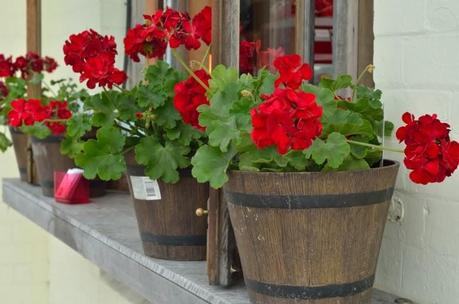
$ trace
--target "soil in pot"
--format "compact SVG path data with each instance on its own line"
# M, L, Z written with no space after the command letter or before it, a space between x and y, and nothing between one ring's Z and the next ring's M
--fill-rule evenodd
M56 136L51 136L42 140L32 137L32 148L43 195L50 197L54 197L54 171L66 172L67 170L75 167L74 161L64 155L61 154L60 149L60 144L62 140L62 137ZM99 197L106 194L106 183L98 179L90 180L90 197Z
M131 196L133 200L139 229L145 254L152 257L171 260L205 260L206 256L207 226L207 219L203 217L197 217L194 212L199 208L207 208L209 189L208 184L198 184L189 171L183 171L179 182L175 184L169 184L159 181L152 181L144 175L144 168L135 164L132 155L126 158L128 163L128 179Z
M29 141L29 136L23 133L15 128L10 128L10 132L17 162L21 181L30 183L35 185L39 185L36 165L34 161L32 152L31 147Z
M230 180L224 188L224 196L227 201L241 259L245 280L252 303L275 304L305 303L312 304L357 304L370 303L370 299L382 236L398 170L398 163L387 161L384 167L361 171L321 173L278 173L233 171L230 175Z

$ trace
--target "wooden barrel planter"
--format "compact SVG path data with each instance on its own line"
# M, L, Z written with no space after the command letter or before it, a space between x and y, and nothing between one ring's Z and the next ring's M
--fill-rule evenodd
M245 280L252 303L275 304L305 303L312 304L357 304L370 303L371 289L373 285L382 236L399 166L397 162L387 161L383 167L360 171L320 173L278 173L233 171L230 175L230 180L224 188L224 197L227 202L241 259Z
M10 128L10 132L17 162L21 181L30 183L35 185L39 184L36 165L34 161L32 152L29 141L30 137L19 130L15 128Z
M59 136L51 136L44 139L38 139L32 136L32 149L42 190L43 196L54 197L54 171L59 171L66 172L67 170L75 167L73 160L66 156L61 154L60 149L60 144L63 138ZM98 179L90 180L90 197L99 197L106 194L106 183Z
M132 155L126 159L128 163L128 179L131 196L133 200L139 229L145 255L156 258L171 260L182 260L186 261L205 260L206 256L207 230L207 219L203 217L197 217L195 213L197 208L206 208L209 191L208 184L199 184L191 175L191 171L182 170L180 181L175 184L168 184L157 180L158 188L152 193L153 186L146 184L152 182L145 176L144 167L135 164ZM161 199L152 199L154 195L158 195L158 189ZM149 199L145 199L145 194L150 195Z

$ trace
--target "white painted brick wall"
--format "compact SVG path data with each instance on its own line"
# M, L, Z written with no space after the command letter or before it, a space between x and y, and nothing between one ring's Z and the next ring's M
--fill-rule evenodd
M452 135L454 139L459 140L459 0L375 0L375 48L374 61L376 65L375 80L377 87L383 90L386 117L401 126L400 116L403 112L409 111L417 115L428 113L437 113L441 119L450 123L453 129ZM392 293L413 299L421 304L454 304L459 302L459 172L444 183L426 186L415 185L410 182L406 170L402 169L398 178L396 196L405 203L405 216L401 223L388 223L386 227L377 274L376 286ZM387 153L386 157L401 160L401 156L394 153ZM399 145L394 139L388 144Z

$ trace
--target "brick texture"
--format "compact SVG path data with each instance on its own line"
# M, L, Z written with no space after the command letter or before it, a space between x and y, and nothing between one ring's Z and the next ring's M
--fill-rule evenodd
M409 0L405 1L389 0L375 0L375 46L374 61L376 66L375 79L376 86L382 89L386 117L399 127L401 114L408 110L416 115L437 113L441 119L450 123L453 129L452 135L454 139L459 140L459 41L459 0ZM376 286L392 293L412 299L421 304L445 304L456 303L459 296L459 273L458 269L459 243L459 173L441 184L422 186L412 184L409 180L407 171L402 169L398 178L395 196L404 202L405 216L400 223L387 222L377 274ZM386 157L401 160L402 156L387 152ZM388 144L398 146L397 142L389 139Z

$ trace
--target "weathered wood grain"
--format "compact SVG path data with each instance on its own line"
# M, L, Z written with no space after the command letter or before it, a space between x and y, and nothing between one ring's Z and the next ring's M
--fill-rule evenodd
M206 218L196 216L195 211L199 208L206 208L209 192L209 186L206 184L198 184L196 180L191 176L191 172L183 171L181 175L180 181L175 184L170 184L158 181L162 199L150 201L137 199L133 196L132 185L129 177L128 180L136 213L139 230L143 243L144 252L148 256L165 259L174 260L205 260L206 256L206 239L207 225ZM135 164L132 158L128 158L128 176L145 176L144 168Z
M369 302L371 295L369 291L372 286L384 227L398 169L398 163L393 163L383 167L364 171L325 173L277 173L233 171L230 176L230 180L224 189L242 262L244 275L252 303L275 304L299 303L306 304L357 304Z

